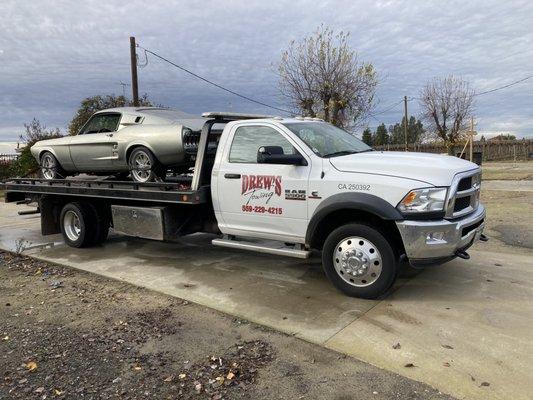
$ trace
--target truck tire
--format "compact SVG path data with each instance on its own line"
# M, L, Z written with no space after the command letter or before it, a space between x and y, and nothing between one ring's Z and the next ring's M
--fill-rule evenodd
M89 247L93 245L97 236L97 224L95 223L96 217L94 210L90 204L81 202L73 202L65 205L62 210L60 216L60 222L61 230L65 243L70 246L76 248Z
M359 223L352 223L340 227L331 232L324 243L322 257L322 262L325 273L333 285L348 296L369 299L374 299L384 294L393 284L397 276L398 267L394 252L389 242L381 232L371 226Z
M160 176L163 169L160 163L149 149L141 146L134 149L128 157L128 164L132 180L136 182L151 182L157 180Z
M59 179L65 178L66 173L54 155L50 151L46 151L41 154L39 161L40 167L40 174L41 178L48 180Z
M107 238L109 231L110 226L111 218L108 212L102 207L96 207L94 204L86 203L89 208L91 209L94 216L95 228L95 232L93 240L91 245L98 245L104 242Z

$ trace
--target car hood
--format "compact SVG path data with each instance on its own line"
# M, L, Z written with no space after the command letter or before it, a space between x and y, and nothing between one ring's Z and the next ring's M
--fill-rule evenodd
M427 153L403 152L391 152L373 151L369 152L329 158L329 160L333 167L342 172L387 175L415 180L437 186L449 186L454 176L458 173L471 170L479 167L475 164L457 157Z

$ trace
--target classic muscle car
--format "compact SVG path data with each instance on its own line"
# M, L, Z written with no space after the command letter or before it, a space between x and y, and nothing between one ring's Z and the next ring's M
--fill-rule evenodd
M185 171L193 165L197 146L197 139L205 119L172 109L152 107L125 107L102 110L96 113L88 120L77 135L39 141L30 150L39 163L42 177L46 179L60 179L70 175L85 173L100 175L115 175L124 178L130 175L133 180L140 182L146 182L163 178L167 170Z

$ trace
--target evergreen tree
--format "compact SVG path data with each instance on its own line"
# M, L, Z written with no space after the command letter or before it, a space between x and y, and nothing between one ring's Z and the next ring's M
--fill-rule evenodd
M373 145L372 131L367 127L363 132L362 137L362 141L368 145L371 146Z
M384 123L382 123L382 124L378 126L374 135L373 140L374 145L379 146L384 145L389 143L389 136L387 130L387 129Z

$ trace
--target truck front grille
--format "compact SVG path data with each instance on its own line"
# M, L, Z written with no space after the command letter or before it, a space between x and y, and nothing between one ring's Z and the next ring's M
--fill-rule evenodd
M475 171L459 174L455 178L450 189L446 210L446 217L451 219L461 217L470 213L477 209L479 202L479 198L481 178L481 171Z

